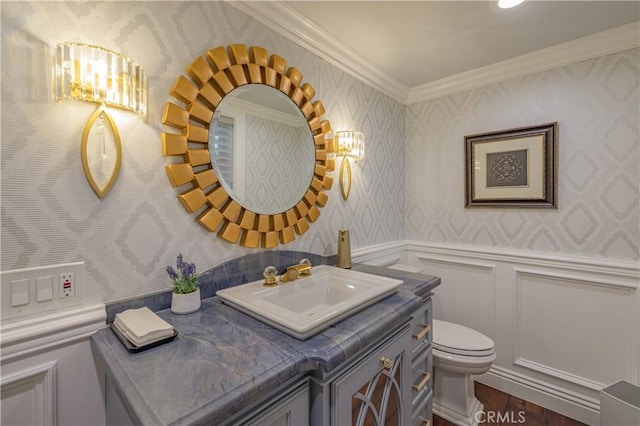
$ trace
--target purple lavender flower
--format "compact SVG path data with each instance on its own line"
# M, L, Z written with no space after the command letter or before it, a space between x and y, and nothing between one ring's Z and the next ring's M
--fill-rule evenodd
M176 269L170 266L167 266L166 270L169 276L173 281L173 292L181 294L187 294L197 290L199 283L199 276L196 272L196 265L193 263L184 262L182 253L179 253L176 259Z
M170 278L175 281L176 280L178 279L178 275L175 270L171 266L167 266L166 270Z

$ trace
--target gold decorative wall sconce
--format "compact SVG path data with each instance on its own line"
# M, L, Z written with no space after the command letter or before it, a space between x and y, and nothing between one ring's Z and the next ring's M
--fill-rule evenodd
M340 185L342 196L345 201L348 197L351 186L351 166L349 162L349 157L357 161L364 159L365 151L365 137L364 133L357 131L338 131L335 135L336 156L344 156L340 168Z
M120 169L121 161L121 139L115 122L105 108L109 106L131 111L142 117L146 116L147 104L147 83L145 71L130 58L122 54L101 47L75 42L66 42L56 45L54 61L54 99L57 101L65 99L75 99L99 104L98 108L90 117L83 131L81 151L83 170L90 185L99 198L104 198L114 184ZM103 162L90 161L89 137L97 122L101 137ZM107 147L106 129L111 131L114 146ZM106 170L102 163L113 163L110 170ZM102 181L102 186L97 179ZM103 175L102 180L99 175Z

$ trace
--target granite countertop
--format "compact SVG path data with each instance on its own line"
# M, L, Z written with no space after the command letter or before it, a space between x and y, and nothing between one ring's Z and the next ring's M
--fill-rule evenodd
M354 355L405 323L410 315L440 282L440 278L366 265L355 265L353 269L404 280L397 293L337 323L320 333L303 341L294 338L222 303L217 297L204 298L200 311L186 315L175 315L168 309L157 311L158 315L173 325L179 334L172 342L138 353L129 353L109 328L103 329L93 335L91 341L93 350L103 364L108 380L120 396L135 423L168 425L213 423L222 423L282 385L310 373L321 374L330 372Z

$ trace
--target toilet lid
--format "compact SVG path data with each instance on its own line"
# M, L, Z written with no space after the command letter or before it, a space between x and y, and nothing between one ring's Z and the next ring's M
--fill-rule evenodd
M473 356L482 356L494 353L494 341L481 333L459 324L438 320L433 320L433 345L435 349L455 354Z

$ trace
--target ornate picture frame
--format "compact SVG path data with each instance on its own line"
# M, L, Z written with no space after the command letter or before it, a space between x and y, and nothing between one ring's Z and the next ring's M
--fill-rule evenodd
M557 208L558 164L558 122L539 125L465 136L465 207L505 207L528 208Z

